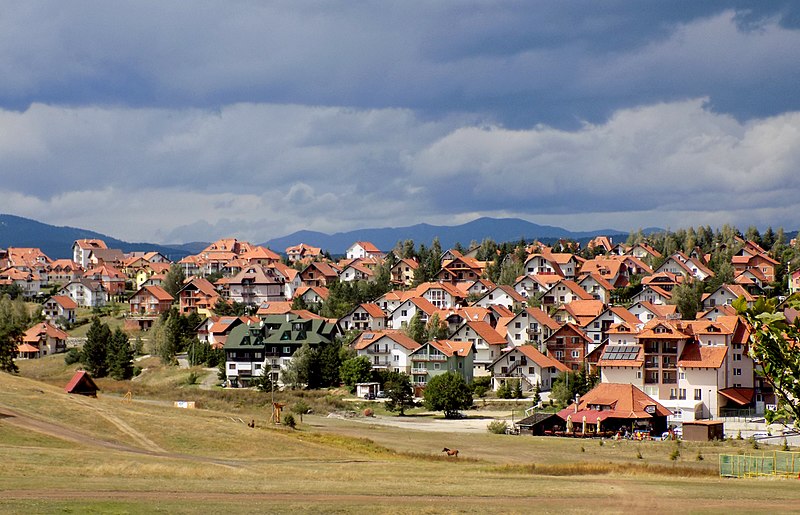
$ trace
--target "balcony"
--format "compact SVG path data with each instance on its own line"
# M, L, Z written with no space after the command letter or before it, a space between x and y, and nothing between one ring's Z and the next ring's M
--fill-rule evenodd
M419 355L414 355L412 359L415 361L421 361L419 362L426 361L446 361L447 357L443 355L429 355L421 354Z
M382 354L388 354L390 351L386 348L382 349L374 347L369 347L366 349L366 353L371 355Z
M413 368L411 371L412 375L426 375L429 373L428 372L427 368Z

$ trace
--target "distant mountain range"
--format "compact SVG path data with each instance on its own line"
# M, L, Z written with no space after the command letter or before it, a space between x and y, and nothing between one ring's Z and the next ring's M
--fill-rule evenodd
M141 251L158 251L172 260L179 260L191 253L180 246L169 246L147 243L130 243L93 231L78 228L48 225L34 220L7 214L0 214L0 248L15 247L38 247L48 256L54 259L67 258L72 258L72 245L76 239L103 239L108 247L120 249L124 252Z
M612 236L616 242L627 239L628 234L618 230L606 229L583 232L574 232L558 227L540 225L516 218L504 218L500 219L484 217L456 226L437 226L426 224L419 224L407 227L364 229L338 233L330 235L312 231L299 231L284 237L272 239L262 244L278 252L283 252L286 247L303 242L327 250L333 254L343 254L350 245L357 241L369 241L385 252L392 249L398 241L410 239L417 244L423 243L428 247L437 236L443 249L450 248L460 242L464 247L468 247L472 241L480 242L485 238L490 238L497 242L517 241L523 238L527 240L537 239L545 243L550 243L562 238L573 239L584 243L599 235ZM648 228L645 233L659 231L662 229Z
M426 224L419 224L407 227L363 229L332 234L310 231L300 231L261 243L282 254L288 246L304 243L324 249L335 255L345 253L346 249L356 241L370 241L382 250L387 251L393 248L398 241L409 239L429 246L437 236L443 249L451 248L459 242L466 247L473 241L479 242L486 238L490 238L497 242L515 241L524 238L528 240L536 239L548 243L564 238L585 242L598 235L611 236L616 243L627 238L627 233L618 230L608 229L584 232L575 232L557 227L540 225L516 218L497 219L484 217L458 226L437 226ZM15 247L37 247L52 258L70 258L72 245L76 239L94 238L103 239L110 248L118 248L125 252L138 251L157 251L174 260L199 252L207 246L209 242L197 242L178 244L131 243L89 230L49 225L33 220L12 215L0 214L0 248ZM656 228L649 228L644 233L662 231Z

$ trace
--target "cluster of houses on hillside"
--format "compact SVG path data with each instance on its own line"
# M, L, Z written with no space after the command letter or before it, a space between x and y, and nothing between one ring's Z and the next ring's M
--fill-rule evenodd
M560 372L584 370L598 375L602 382L634 385L671 411L671 422L717 417L726 410L746 408L761 412L776 401L768 385L759 376L748 353L749 330L730 304L741 296L751 305L773 282L779 263L753 241L741 241L741 250L731 259L735 280L705 295L696 320L682 320L671 302L673 289L686 282L704 281L715 275L708 265L710 256L698 251L663 256L647 244L616 245L602 236L589 243L597 257L586 259L573 252L557 252L539 243L527 246L521 275L512 284L498 285L485 278L488 262L477 259L476 251L462 252L452 249L442 253L439 270L431 281L415 283L418 261L394 255L390 272L392 289L370 302L359 304L339 320L326 319L310 311L291 309L296 298L308 306L324 303L333 282L374 281L387 256L369 242L355 242L340 261L326 259L321 249L302 244L285 249L285 259L268 248L233 239L218 240L197 254L178 261L187 279L174 298L162 286L171 262L157 252L129 253L107 248L101 240L77 240L73 247L73 260L51 260L38 249L11 248L0 252L0 284L18 284L26 298L35 298L46 284L57 292L42 303L47 322L19 346L19 357L42 355L43 346L32 343L58 337L56 323L74 321L76 307L100 306L116 298L129 302L129 327L146 330L154 318L176 305L182 314L195 312L205 317L197 332L199 339L226 350L226 373L231 384L245 385L265 373L280 381L280 371L304 342L317 346L349 331L359 331L352 344L357 353L367 357L374 368L408 373L419 393L433 376L453 370L469 381L478 376L489 376L495 389L512 380L519 381L524 391L548 390ZM405 331L416 317L424 323L438 319L447 336L418 344ZM219 300L251 306L251 316L219 317L212 310ZM642 288L622 304L615 301L615 293L629 285L635 276ZM790 277L792 290L800 289L800 272ZM57 352L60 344L47 344L47 352Z

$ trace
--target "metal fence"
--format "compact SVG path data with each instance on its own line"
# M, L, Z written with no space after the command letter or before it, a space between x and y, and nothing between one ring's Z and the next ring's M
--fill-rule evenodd
M719 468L721 477L739 477L778 476L794 478L800 478L800 452L773 451L764 453L760 455L719 455Z

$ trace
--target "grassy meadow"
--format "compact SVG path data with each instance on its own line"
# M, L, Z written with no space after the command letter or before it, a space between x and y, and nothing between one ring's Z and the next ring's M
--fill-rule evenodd
M69 396L62 389L72 370L51 360L32 364L20 362L21 375L0 375L0 513L250 513L254 511L336 513L446 513L469 512L546 513L619 513L631 511L713 513L797 512L800 508L800 481L775 479L722 479L717 476L718 454L754 452L745 441L697 443L602 441L423 430L431 415L407 417L420 420L420 430L407 430L359 419L328 418L324 406L339 407L335 392L303 392L303 401L314 406L316 414L306 416L296 430L269 425L269 394L243 390L202 390L186 383L187 370L165 369L154 363L138 380L123 384L99 381L103 391L97 399ZM171 400L195 400L205 409L185 410L172 407ZM459 459L446 458L440 451L444 446L461 450ZM133 402L125 402L119 393L127 389L135 393ZM288 404L299 398L278 396ZM256 420L255 429L242 422Z

